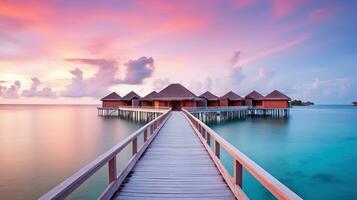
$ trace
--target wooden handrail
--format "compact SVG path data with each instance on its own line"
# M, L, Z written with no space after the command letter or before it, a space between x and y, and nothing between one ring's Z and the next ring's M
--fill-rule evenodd
M108 163L108 168L109 184L107 188L100 198L104 199L114 193L124 179L151 142L168 118L168 117L172 109L168 109L168 110L157 118L150 122L145 125L138 130L133 133L122 141L78 171L73 175L64 181L47 193L40 198L41 200L56 199L63 199L65 198L81 185L90 177L102 167ZM132 143L132 157L129 162L124 168L119 176L117 176L116 159L116 155L119 153L130 143ZM144 132L144 142L138 150L137 141L138 136Z
M154 112L164 112L170 108L167 107L150 107L134 106L128 106L130 107L124 106L118 106L119 110L137 111Z
M278 199L287 199L298 200L302 199L295 193L262 168L252 160L229 143L220 136L213 130L186 110L182 109L183 112L187 118L202 142L217 166L223 177L232 191L238 199L247 199L247 197L242 190L242 172L243 168L245 169L269 191ZM224 167L220 160L220 148L224 149L231 155L233 159L234 169L234 175L235 176L231 177ZM215 141L214 142L214 150L213 152L210 146L211 140Z
M164 112L171 108L167 107L161 107L145 106L125 106L109 107L104 107L100 106L96 108L99 109L104 109L125 110L133 110L137 111L144 110L148 112Z
M184 107L183 109L187 111L196 110L235 110L246 109L249 107L247 106L203 106L201 107Z

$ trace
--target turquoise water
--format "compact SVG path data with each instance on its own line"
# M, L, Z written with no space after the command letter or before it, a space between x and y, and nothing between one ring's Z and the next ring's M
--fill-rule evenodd
M305 199L357 199L357 107L347 106L313 106L309 107L293 107L289 119L275 119L258 117L218 124L210 124L210 127L265 169L275 177ZM243 189L251 199L273 199L273 197L256 181L246 172L244 172ZM232 161L226 153L223 153L223 160L226 167L232 172Z
M289 119L253 118L209 125L226 139L286 185L305 199L357 199L357 140L357 108L349 106L315 106L309 107L292 108ZM0 199L36 199L67 178L79 169L116 144L143 125L116 118L106 118L98 117L94 106L8 106L0 105ZM86 183L71 195L69 199L95 199L108 184L106 165ZM271 195L264 188L245 172L244 177L243 188L251 199L272 199ZM129 160L130 146L118 156L118 170ZM223 153L222 158L227 167L231 172L232 162L228 155Z
M142 125L117 118L105 118L97 116L97 111L95 106L47 106L41 105L37 106L19 105L0 105L0 199L12 199L16 200L29 199L36 199L54 187L101 154L128 136ZM107 166L105 166L86 183L71 195L69 199L96 199L108 184L107 173ZM125 162L129 159L130 151L130 145L118 157L118 172Z

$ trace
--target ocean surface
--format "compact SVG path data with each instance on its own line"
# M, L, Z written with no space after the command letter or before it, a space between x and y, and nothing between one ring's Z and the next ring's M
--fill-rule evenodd
M266 117L259 117L249 118L242 120L208 125L224 138L252 159L284 184L290 188L304 199L341 199L348 200L357 199L357 107L349 106L310 106L308 107L295 107L291 109L290 117L286 119L274 119ZM251 199L275 199L266 190L244 170L243 189ZM232 174L232 160L227 153L223 153L223 160L225 165Z
M125 138L133 132L143 125L117 118L103 118L97 116L96 106L92 106L24 105L0 105L0 199L9 200L37 199L81 168ZM108 184L107 173L107 166L104 166L101 170L92 177L82 186L70 196L70 199L96 199ZM118 162L120 168L128 159L130 147L118 156Z
M313 106L309 107L296 107L291 110L289 119L277 119L257 117L223 123L209 124L214 130L282 182L305 199L357 199L357 107L347 106ZM58 106L0 105L0 199L36 199L67 178L79 169L122 140L143 125L117 118L107 118L97 117L96 106ZM97 174L71 195L69 199L95 199L108 184L107 175L107 167L103 167ZM267 191L246 172L244 172L243 188L251 199L274 199ZM118 162L119 169L129 159L130 147L119 155ZM228 170L232 173L232 159L223 151L222 159Z

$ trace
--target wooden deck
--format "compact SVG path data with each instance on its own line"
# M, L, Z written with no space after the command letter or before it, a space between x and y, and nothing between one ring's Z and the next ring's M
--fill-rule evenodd
M217 199L238 199L247 200L248 198L242 189L243 183L243 169L264 186L268 191L278 199L287 200L301 200L301 198L249 158L225 140L217 133L200 120L184 109L180 112L172 112L169 107L164 113L149 122L122 141L79 170L74 174L42 196L39 200L61 200L67 197L103 167L107 165L109 184L98 198L99 200L116 199ZM122 150L129 146L132 151L131 158L118 173L116 157ZM232 157L233 175L229 174L220 159L222 149ZM143 139L144 143L138 143L138 138Z
M235 199L231 191L212 160L187 120L181 112L172 112L170 117L162 128L157 136L125 180L113 198L118 199L218 199Z

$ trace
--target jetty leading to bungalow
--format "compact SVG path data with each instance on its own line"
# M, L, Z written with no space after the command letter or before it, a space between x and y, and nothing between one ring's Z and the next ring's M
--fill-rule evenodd
M244 174L248 173L259 182L273 195L278 199L288 199L297 200L301 198L248 157L226 141L204 123L215 118L233 119L238 118L243 118L248 115L261 115L282 116L287 113L275 114L289 109L290 98L278 91L274 91L268 95L264 96L254 91L243 98L233 92L229 92L221 97L216 96L208 91L198 97L180 84L171 84L159 92L153 92L144 97L140 97L133 91L121 98L117 93L112 93L102 99L102 107L98 109L98 114L104 116L119 116L134 120L148 120L146 124L108 151L84 167L44 195L39 199L63 199L67 197L75 190L83 184L94 174L104 166L108 166L108 186L97 199L249 199L243 190L244 185L243 178ZM117 155L127 147L131 148L131 157L124 167L117 168ZM232 159L233 174L230 173L220 160L223 152L227 153Z

